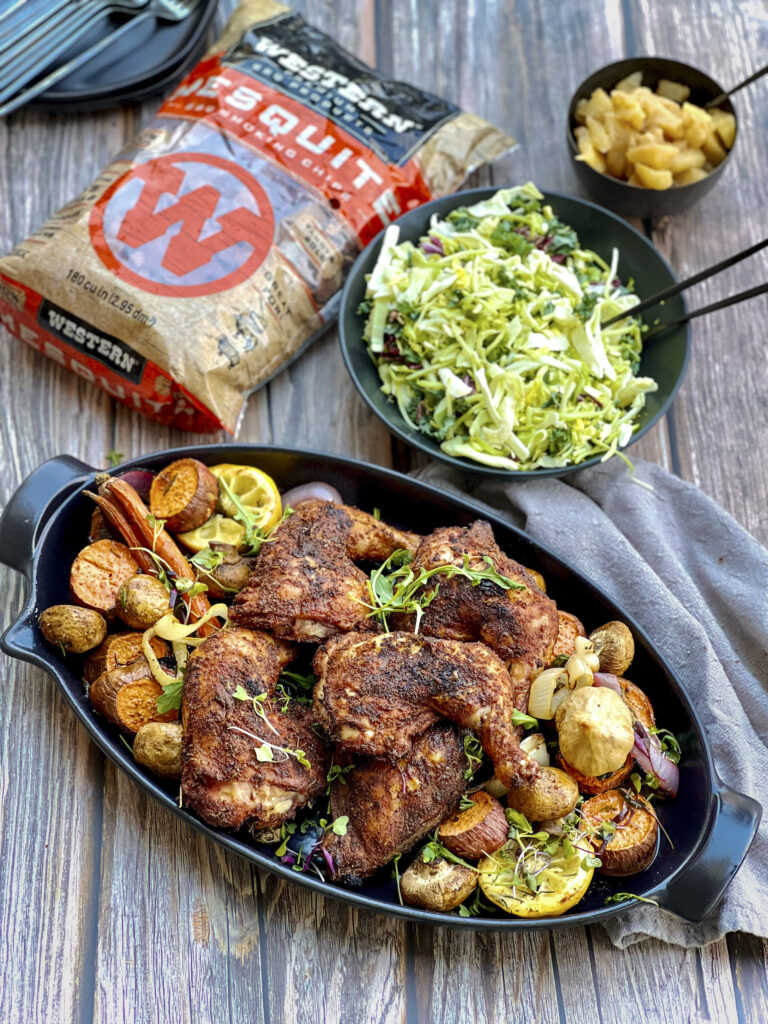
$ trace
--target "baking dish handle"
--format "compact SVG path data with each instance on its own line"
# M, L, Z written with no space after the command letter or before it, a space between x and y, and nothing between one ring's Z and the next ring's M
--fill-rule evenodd
M25 479L9 500L0 518L0 562L20 572L25 572L32 559L39 534L50 516L75 487L81 485L95 470L80 460L68 455L62 455L49 460L38 467Z
M712 822L709 833L688 867L653 895L661 907L692 923L697 923L708 917L717 907L745 857L753 840L762 816L762 806L755 800L729 787L715 775L714 803Z

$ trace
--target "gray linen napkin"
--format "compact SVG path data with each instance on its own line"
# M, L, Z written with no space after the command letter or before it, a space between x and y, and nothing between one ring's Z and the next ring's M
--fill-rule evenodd
M720 777L734 788L760 800L768 778L768 552L715 503L696 488L650 463L635 459L636 478L653 486L653 492L631 482L626 464L618 459L564 478L514 482L478 482L435 464L413 474L448 491L468 491L593 579L637 620L682 680L689 680L689 695L703 721ZM734 930L768 937L768 821L765 815L749 854L721 904L709 920L694 926L650 905L635 906L604 925L613 944L622 948L651 936L685 947L707 944Z

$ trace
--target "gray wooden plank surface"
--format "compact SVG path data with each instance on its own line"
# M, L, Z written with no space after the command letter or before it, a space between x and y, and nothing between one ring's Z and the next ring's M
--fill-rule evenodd
M652 941L624 952L612 948L601 929L503 937L421 929L344 907L257 872L193 833L144 796L94 749L42 672L5 661L0 700L0 929L7 952L0 991L0 1020L367 1021L428 1020L649 1021L754 1021L768 1018L766 943L740 934L699 951L681 951ZM690 3L691 17L661 2L537 4L530 0L312 2L296 5L360 56L489 117L518 136L520 149L476 180L500 184L531 177L543 186L578 193L564 145L564 112L571 89L594 68L636 48L696 60L700 53L730 81L745 75L768 39L768 19L759 5ZM708 491L761 539L768 537L765 376L761 331L767 307L759 302L728 315L727 330L713 322L697 324L691 374L671 417L632 450L682 473ZM41 357L8 342L7 372L0 376L0 500L41 460L64 450L101 465L109 447L130 455L190 441L190 437L140 419ZM82 187L151 113L152 105L79 118L21 113L0 125L0 196L0 248L9 248ZM396 445L358 399L345 374L333 330L250 402L239 440L314 446L386 464L418 462ZM751 134L742 136L737 162L701 220L699 210L654 228L654 239L680 273L748 244L759 222L748 212L760 209L766 116L757 91L738 101ZM2 613L6 622L20 602L21 583L14 578ZM754 282L735 272L722 280L720 294Z

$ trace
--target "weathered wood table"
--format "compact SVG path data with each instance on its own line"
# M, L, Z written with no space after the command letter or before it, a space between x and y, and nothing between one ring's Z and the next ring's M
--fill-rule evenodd
M739 933L701 950L685 951L652 941L618 952L599 928L500 937L420 928L354 910L258 872L190 830L149 799L96 750L42 670L4 660L0 693L0 924L1 1022L136 1021L210 1022L381 1021L675 1022L768 1021L767 943ZM746 77L768 50L768 13L762 3L630 0L472 0L312 0L296 5L361 57L486 116L518 137L520 149L491 170L490 180L501 185L533 179L542 187L578 192L565 144L565 114L571 90L594 68L633 53L657 53L701 65L726 85ZM700 485L761 540L768 543L768 411L765 342L768 303L761 299L695 323L691 367L671 414L633 450ZM130 456L189 440L139 417L4 334L0 380L0 501L41 461L64 451L101 466L110 448ZM0 124L0 249L6 251L88 183L154 111L149 105L86 116L19 114ZM307 445L408 469L409 457L367 411L346 376L333 330L251 401L240 440ZM689 213L645 228L681 276L709 264L765 235L765 84L737 97L742 129L733 164L706 202ZM692 294L693 303L738 291L765 278L765 260L758 258ZM2 575L5 623L21 603L22 580L10 572Z

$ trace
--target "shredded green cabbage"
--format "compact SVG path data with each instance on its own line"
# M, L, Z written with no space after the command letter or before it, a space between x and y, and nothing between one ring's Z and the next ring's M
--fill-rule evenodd
M389 227L359 311L366 319L364 336L382 381L382 391L393 399L407 424L440 442L443 452L512 471L575 465L598 455L608 458L629 443L647 394L658 387L653 379L636 376L642 347L640 318L629 316L603 331L599 324L638 303L629 285L617 284L618 250L614 250L610 266L594 252L581 248L574 230L558 220L535 186L530 184L500 191L486 201L451 211L445 220L434 219L418 247L407 241L398 244L399 228Z

